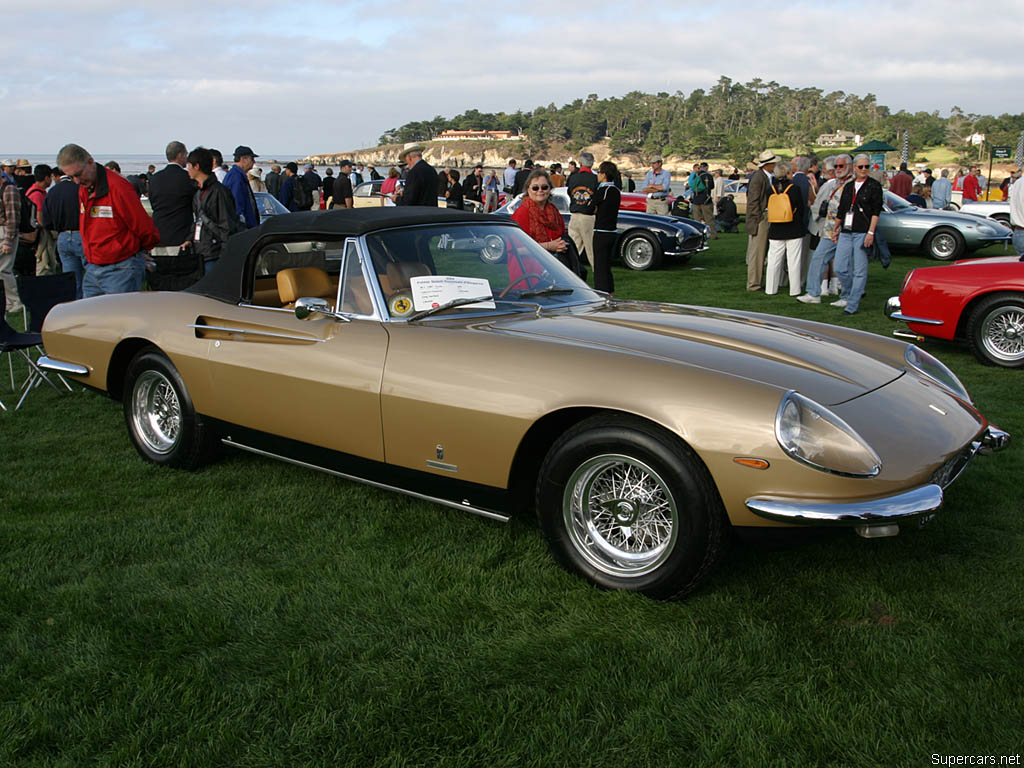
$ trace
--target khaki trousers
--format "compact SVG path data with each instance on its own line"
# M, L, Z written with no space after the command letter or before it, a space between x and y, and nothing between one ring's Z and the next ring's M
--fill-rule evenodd
M711 202L704 204L693 204L693 219L702 221L709 226L710 230L709 239L717 239L714 214L714 206Z
M572 213L569 222L568 233L580 254L586 253L586 258L593 270L594 267L594 250L593 241L595 222L595 216L581 213Z
M769 225L767 221L759 221L756 235L748 235L748 244L746 256L747 272L747 291L761 290L767 246Z
M646 205L646 212L650 214L668 215L669 211L669 206L667 200L660 198L647 198Z
M35 274L39 276L56 274L56 234L42 227L39 231L37 247L35 252L36 266Z

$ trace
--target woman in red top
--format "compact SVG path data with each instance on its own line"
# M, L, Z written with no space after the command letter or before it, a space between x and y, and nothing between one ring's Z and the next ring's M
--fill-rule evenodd
M393 167L390 170L387 178L383 180L380 190L381 195L389 200L393 203L393 195L395 191L400 174L397 168ZM383 199L381 204L388 204Z
M535 169L528 175L525 185L526 193L521 204L512 215L512 219L547 251L557 254L563 252L569 247L563 236L566 232L565 223L561 213L550 200L552 185L551 179L547 171L542 169ZM542 274L544 270L538 261L528 256L508 259L510 283L522 282L524 274Z

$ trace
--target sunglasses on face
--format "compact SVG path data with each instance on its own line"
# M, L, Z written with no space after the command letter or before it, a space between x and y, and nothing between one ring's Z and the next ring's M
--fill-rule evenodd
M856 165L855 167L859 169L866 169L870 167L871 166L864 164L866 165Z
M551 188L545 185L541 186L535 185L530 187L530 191L547 191Z

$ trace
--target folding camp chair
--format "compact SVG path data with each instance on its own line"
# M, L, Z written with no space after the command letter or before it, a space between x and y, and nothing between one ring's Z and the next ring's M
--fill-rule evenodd
M32 357L29 350L42 345L41 333L19 333L6 322L6 313L0 315L0 354L7 354L12 373L12 390L14 389L13 382L13 367L10 356L17 352L21 355L29 369L29 377L21 387L22 394L14 410L19 409L30 391L44 381L54 388L59 394L60 390L49 378ZM0 306L4 306L6 299L2 284L0 284ZM7 410L5 405L2 410Z
M16 278L20 297L29 317L27 321L27 332L41 334L43 323L50 310L58 304L76 300L76 279L73 273L67 272L53 275L28 277L20 276ZM71 385L58 373L57 376L69 391L73 391ZM37 349L39 353L44 354L40 345Z

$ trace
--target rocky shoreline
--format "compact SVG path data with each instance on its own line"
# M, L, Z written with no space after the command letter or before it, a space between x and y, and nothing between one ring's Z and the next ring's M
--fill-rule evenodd
M512 157L521 162L528 157L546 166L559 161L564 167L573 154L564 149L533 155L528 152L522 142L514 141L489 142L453 141L424 141L424 159L434 167L455 168L472 168L478 163L487 168L504 168ZM398 165L398 157L403 148L402 144L390 144L372 148L333 153L311 154L302 160L318 166L336 166L341 159L349 159L356 163L371 164L378 170ZM611 155L608 143L603 142L584 148L593 154L598 162L609 159L616 163L620 171L634 173L648 171L649 165L639 153ZM665 156L664 167L674 174L689 174L694 160L677 156ZM731 165L711 164L712 169L719 167L731 171Z

